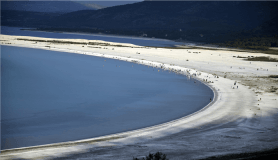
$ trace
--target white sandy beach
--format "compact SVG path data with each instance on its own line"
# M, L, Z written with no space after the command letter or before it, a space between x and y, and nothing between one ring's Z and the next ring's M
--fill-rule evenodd
M111 58L128 61L136 61L136 63L158 67L189 75L198 80L202 81L214 90L215 94L215 98L212 103L201 110L186 117L163 124L139 130L96 138L41 146L7 150L2 150L0 155L1 159L13 159L17 158L28 159L51 159L77 154L66 159L103 159L107 160L114 159L130 160L134 157L146 156L149 152L154 153L159 151L167 154L167 157L172 160L179 159L197 159L212 156L236 153L259 151L278 147L278 93L277 78L269 78L268 75L278 75L278 63L274 62L246 61L241 58L235 58L238 56L244 57L253 56L255 57L262 56L278 59L278 55L274 55L259 53L240 52L224 50L192 49L181 49L149 48L130 44L116 43L100 41L67 39L67 40L56 39L60 41L65 41L68 43L63 43L41 42L47 40L53 40L55 39L33 37L0 35L1 45L27 47L81 54ZM85 44L69 44L68 42L76 42ZM85 45L90 42L96 45ZM26 40L17 40L18 38ZM28 41L31 39L35 41Z

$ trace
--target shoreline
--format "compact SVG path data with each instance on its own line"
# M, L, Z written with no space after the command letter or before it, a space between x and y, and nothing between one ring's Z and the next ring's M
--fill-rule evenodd
M41 149L37 149L20 153L2 153L1 151L0 157L9 158L18 156L22 158L30 154L36 157L36 155L29 152L43 153L48 150L48 156L61 155L57 157L69 156L74 153L78 153L91 151L100 146L106 146L115 147L120 146L125 149L114 152L106 148L105 153L113 155L108 159L112 159L113 156L118 156L123 155L120 159L129 159L134 156L122 151L126 149L131 152L135 150L134 146L130 148L128 145L136 144L143 145L154 145L154 147L148 147L152 150L161 148L160 145L164 145L169 143L173 144L177 143L173 150L184 147L177 142L183 141L185 144L189 142L195 144L192 151L196 154L191 156L191 159L198 158L207 157L211 155L219 155L229 153L240 153L243 149L237 149L226 143L229 147L225 152L217 153L213 152L197 154L197 152L205 151L203 147L196 144L203 143L219 148L223 144L215 143L219 137L211 137L204 139L201 137L206 137L217 130L223 139L227 133L223 131L225 125L231 124L233 130L241 130L248 126L264 131L263 127L270 125L269 119L264 120L265 116L273 120L272 116L268 116L277 112L276 102L268 97L277 98L277 94L265 93L267 97L261 95L264 103L256 101L256 93L249 89L250 85L242 84L238 84L239 89L231 89L230 85L234 83L234 79L232 74L218 73L219 71L216 66L208 67L204 64L200 65L200 61L190 59L195 56L198 60L198 54L189 54L188 61L180 60L182 55L188 50L193 49L186 49L179 51L172 49L156 49L143 47L137 48L131 48L132 45L124 44L128 47L113 47L107 46L102 49L96 48L87 48L77 45L66 46L59 44L48 44L45 42L39 42L43 44L33 44L33 42L16 40L13 39L20 36L5 36L1 35L1 39L8 40L9 46L13 45L22 47L22 45L30 47L37 46L56 51L62 50L64 53L67 48L73 53L77 53L81 54L93 49L95 52L99 52L98 56L117 56L117 60L129 60L138 59L137 61L142 61L145 65L151 62L156 65L161 64L168 64L167 67L173 69L178 70L182 69L186 74L189 69L190 74L201 73L201 75L196 74L196 78L205 79L206 77L214 83L209 83L211 87L216 88L217 91L213 90L215 95L218 90L218 95L214 96L213 103L210 107L206 107L185 118L178 119L176 123L165 124L154 131L151 129L147 131L141 132L137 130L136 134L112 140L108 140L101 142L95 142L92 144L62 147L58 147L59 151L54 151L50 148ZM187 134L193 130L199 135L200 141L194 142L197 140L182 140L176 141L174 135L182 135ZM246 142L252 132L247 132L244 134L240 134L235 137L242 137L232 144L241 144L241 141ZM207 59L207 63L216 63L212 65L224 65L216 60ZM167 153L170 157L179 157L175 151ZM201 55L205 52L220 52L218 51L207 51L204 49L196 49L202 51ZM268 73L278 73L273 66ZM270 62L251 62L257 63L263 66ZM226 70L231 67L226 65L219 70ZM250 150L259 150L264 147L258 146ZM194 139L195 134L189 134L190 139ZM258 121L265 124L265 126L257 125ZM133 50L138 51L143 54L135 54ZM251 75L241 75L246 79ZM267 135L276 139L277 135ZM254 142L254 144L264 143L263 141ZM233 138L230 134L225 140ZM278 146L271 142L272 148ZM105 155L99 155L99 159L104 158ZM261 71L259 76L267 74ZM256 103L261 103L259 110ZM261 134L252 136L256 139L256 136L261 136ZM244 147L246 151L251 148ZM181 65L188 62L187 66ZM213 73L210 69L217 70ZM193 69L199 66L202 68ZM227 60L229 56L223 58ZM239 99L244 97L244 101ZM256 118L256 114L261 116ZM212 138L214 142L209 142ZM244 143L243 146L249 146ZM72 153L67 152L70 149ZM143 58L147 60L139 60ZM228 78L224 78L225 74ZM44 47L46 45L51 47ZM278 57L273 55L274 58ZM214 77L219 76L219 78Z
M77 35L94 36L105 37L129 39L139 40L152 41L161 41L168 42L166 41L177 43L177 44L169 44L169 47L176 47L177 45L192 44L194 45L194 42L188 42L176 40L165 39L161 38L155 38L140 36L121 35L113 34L99 33L81 32L76 32L58 31L52 31L38 30L35 28L26 28L14 27L10 27L12 28L17 28L22 31L42 32L48 33L52 33L69 34ZM158 46L147 46L150 47L160 47ZM5 27L9 27L10 26L3 26ZM181 44L178 44L179 42ZM15 36L17 36L16 34ZM58 39L60 39L59 37ZM136 45L135 43L134 45Z
M125 137L136 134L137 133L158 129L167 126L172 125L181 121L198 113L203 111L213 104L216 101L218 93L217 92L213 87L209 85L209 83L202 82L202 80L195 76L191 76L190 72L187 72L188 68L184 68L183 67L183 71L176 74L181 74L187 76L189 76L197 81L198 81L203 84L209 88L213 91L213 97L212 101L205 106L199 110L183 117L176 119L163 123L143 128L133 130L129 131L106 135L101 136L92 138L72 141L62 142L40 145L24 147L0 150L2 151L0 152L5 154L11 152L26 151L36 149L44 148L57 147L61 147L71 145L83 144L92 143L103 141L105 141L108 139L117 139L120 137ZM84 54L92 56L112 59L136 63L142 65L151 66L151 67L164 65L166 69L164 70L170 70L176 68L174 67L182 68L182 67L177 66L173 67L169 64L163 64L156 62L152 62L143 60L143 61L138 59L128 58L119 56L115 58L113 56L109 55L104 55L97 53L90 53L66 50L62 50L52 49L49 51L63 52L80 54ZM37 48L28 46L24 46L26 48L30 48L39 49L49 50L50 49L44 48ZM24 47L22 46L10 45L6 45L4 46L22 47ZM161 67L157 67L155 68L159 68Z
M29 31L46 32L55 33L72 34L79 34L84 35L101 36L110 37L125 38L140 39L151 40L168 41L178 42L185 43L184 41L180 41L167 39L157 38L153 38L141 36L122 35L113 34L99 33L82 32L74 32L58 31L51 31L39 30L36 28L28 28L30 29L26 28L27 29L22 28L22 29L19 30L23 30ZM194 43L192 42L187 42L190 43ZM8 25L7 27L9 27Z

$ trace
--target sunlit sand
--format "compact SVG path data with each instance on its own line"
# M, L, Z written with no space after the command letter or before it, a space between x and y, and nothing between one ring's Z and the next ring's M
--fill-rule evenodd
M84 54L128 61L159 68L159 70L169 70L187 75L206 84L214 90L215 97L211 103L201 110L186 117L163 124L134 131L96 138L34 147L17 149L5 150L1 152L1 159L20 158L26 158L31 159L61 157L77 153L86 153L87 157L93 157L96 159L112 159L115 157L122 157L118 159L132 159L132 157L146 155L148 152L165 151L169 157L173 156L179 159L186 157L190 159L203 158L216 155L256 151L278 147L277 121L278 103L277 79L268 77L270 75L278 75L278 71L277 62L246 61L241 58L237 58L237 56L247 57L250 56L265 56L278 59L278 55L268 55L261 53L253 53L222 50L196 49L181 49L149 48L127 44L97 41L93 41L100 44L90 45L84 45L92 41L84 40L60 40L66 43L61 43L45 42L40 40L55 40L50 39L31 37L13 36L1 35L1 44L5 45L36 48L80 54ZM96 154L97 150L101 145L103 154ZM85 44L70 44L67 42L79 42ZM139 146L143 152L137 152ZM17 38L26 39L26 40L16 40Z

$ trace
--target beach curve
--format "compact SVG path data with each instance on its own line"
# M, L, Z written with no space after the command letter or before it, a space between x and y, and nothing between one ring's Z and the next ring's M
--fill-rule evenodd
M242 107L241 109L238 105L247 106L253 106L255 101L253 92L244 85L238 84L240 90L230 88L230 84L234 84L234 81L220 76L219 77L205 72L197 71L201 75L194 76L200 80L209 79L210 83L210 88L214 90L214 94L218 94L210 104L210 107L206 107L201 110L183 118L159 125L153 126L154 128L150 127L134 131L122 133L119 135L114 135L102 137L104 141L100 143L100 138L96 138L88 140L77 141L73 142L67 142L60 145L56 145L47 147L44 145L38 148L34 148L30 150L26 148L15 150L6 150L1 152L1 157L9 159L13 157L21 158L26 157L35 158L38 154L43 152L44 158L49 157L53 158L66 156L75 153L92 152L92 148L96 148L100 146L121 146L126 149L133 149L126 145L135 144L153 144L155 147L148 147L160 149L159 144L167 144L161 139L166 137L166 139L177 134L188 134L194 132L195 134L204 134L199 137L205 136L213 130L218 130L217 134L223 134L223 129L225 125L232 123L237 126L241 125L245 125L249 127L256 123L249 119L253 116L253 112L248 113L248 108ZM147 65L150 63L154 65L162 64L170 69L174 69L176 71L181 70L186 73L195 74L196 70L169 64L153 62L134 58L128 58L121 56L117 56L115 59L135 61ZM98 54L81 51L79 50L67 50L74 53L85 54L110 58L116 55L112 55L100 53ZM121 154L122 158L120 159L130 159L127 153L123 154L123 152L115 153L108 150L106 152L114 156ZM100 159L113 159L108 157L100 154ZM244 97L246 102L239 101ZM19 44L12 44L10 45L20 46L20 42ZM228 138L238 137L229 135ZM45 49L50 49L50 47L42 47ZM53 50L57 51L57 45ZM182 147L178 145L174 148ZM207 157L209 155L203 155L203 157ZM143 58L147 58L151 59L147 56ZM167 52L171 52L168 49ZM172 143L176 142L172 140ZM88 143L85 146L84 143ZM65 52L66 50L61 50Z

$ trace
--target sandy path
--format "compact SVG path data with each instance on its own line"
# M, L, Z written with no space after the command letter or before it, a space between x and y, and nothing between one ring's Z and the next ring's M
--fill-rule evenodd
M214 82L207 84L218 92L215 101L209 106L199 112L185 118L163 125L153 128L117 135L111 136L98 142L94 139L77 142L66 143L44 147L2 151L0 157L4 159L21 158L36 159L40 158L45 159L50 159L57 157L70 156L65 159L76 159L80 158L97 159L132 159L133 156L138 157L159 151L166 153L168 158L172 160L177 159L193 159L204 158L210 156L231 153L237 153L255 151L273 148L278 146L278 136L277 132L278 124L278 102L277 79L271 78L267 78L268 75L278 75L278 62L250 62L232 56L268 56L278 59L278 55L267 55L258 53L236 52L219 50L189 49L177 49L149 48L126 44L119 44L122 46L117 48L115 43L93 45L40 42L17 40L14 39L18 38L23 38L28 39L28 37L9 36L1 35L1 43L4 45L11 45L25 47L39 47L43 49L47 49L82 54L91 54L95 56L101 56L115 58L129 61L136 60L146 65L159 65L163 63L167 69L174 69L183 71L192 75L197 72L196 78L200 80L206 79ZM76 42L88 43L90 41L84 40L70 40ZM42 40L43 38L30 37L29 39ZM152 61L160 63L148 64ZM240 87L237 89L230 88L236 86ZM236 80L238 85L233 85ZM217 79L215 75L220 76ZM227 78L223 78L225 74Z

